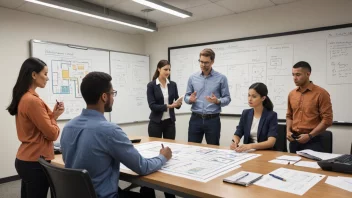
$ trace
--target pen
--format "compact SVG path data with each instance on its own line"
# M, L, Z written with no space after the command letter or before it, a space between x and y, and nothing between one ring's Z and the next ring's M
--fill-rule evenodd
M277 179L284 181L285 181L287 180L283 178L275 175L273 174L268 174L271 176Z
M162 149L164 149L164 145L162 144L161 143Z
M59 103L56 98L56 102L58 106L59 104Z
M238 181L249 175L249 173L245 173L242 175L237 179L234 181Z
M235 142L232 138L232 142L235 143ZM238 143L237 146L238 148Z

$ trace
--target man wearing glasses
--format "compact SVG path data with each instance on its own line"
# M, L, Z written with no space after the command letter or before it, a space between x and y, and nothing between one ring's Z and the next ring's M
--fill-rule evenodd
M187 90L185 96L185 102L192 105L191 109L192 113L189 123L188 136L188 141L191 142L201 143L205 134L206 144L219 145L221 124L219 115L221 111L221 107L227 106L231 101L228 85L228 82L226 76L212 69L215 57L215 53L212 49L206 48L200 52L199 60L201 71L194 73L196 74L191 75L188 81Z
M116 123L112 123L106 120L104 116L104 112L111 112L116 93L113 89L111 82L112 79L110 75L102 72L91 72L84 77L81 84L81 93L84 99L87 104L87 108L82 110L82 114L73 119L66 124L63 130L60 142L64 161L66 168L85 169L88 171L93 183L97 197L105 198L106 197L112 198L137 197L155 197L154 190L144 187L140 190L141 194L124 190L118 189L118 185L120 172L120 162L135 172L141 175L146 175L158 170L171 158L172 153L169 147L161 147L159 155L152 158L143 158L140 154L134 147L131 142L123 131Z

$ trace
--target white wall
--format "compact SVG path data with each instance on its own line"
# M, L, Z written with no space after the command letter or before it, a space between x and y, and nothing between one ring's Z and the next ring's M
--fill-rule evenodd
M352 1L348 0L301 0L290 4L286 4L265 9L252 11L239 14L225 16L212 19L159 29L158 33L146 34L145 39L145 44L146 54L149 54L151 58L150 65L150 75L152 76L159 60L168 58L168 47L199 43L222 40L246 37L291 31L305 29L328 26L341 24L352 23L352 12L347 12L345 8L352 8ZM352 127L340 126L334 126L329 129L333 131L333 151L337 153L349 153L352 140ZM233 134L239 121L239 117L222 117L221 138L221 145L229 145ZM190 115L178 115L176 124L177 132L176 139L187 141L187 135L188 123Z
M8 9L0 7L0 63L1 73L0 84L2 84L0 102L2 105L0 113L0 124L1 128L0 133L0 178L16 175L17 174L14 167L14 162L19 143L17 136L14 117L9 115L5 110L11 99L11 92L17 78L18 73L22 63L25 59L29 57L29 39L35 39L56 42L73 44L92 47L143 54L144 52L144 39L142 35L130 35L93 27L40 16ZM134 125L132 128L141 132L142 130L139 125ZM60 128L62 129L65 122L60 122ZM128 131L131 127L127 125L126 130Z
M0 111L0 125L2 129L0 133L0 179L17 174L14 168L14 161L19 143L16 132L14 117L10 116L5 109L10 101L12 89L18 74L19 69L22 63L29 55L29 39L36 39L94 47L151 55L151 63L150 76L152 76L159 60L167 58L167 48L173 46L237 38L310 28L348 23L352 23L352 13L346 11L346 7L352 7L352 0L303 0L292 4L248 12L241 14L228 16L166 28L162 28L156 33L149 33L144 36L130 35L97 28L16 11L0 7L0 67L2 71L0 81L2 85L0 102L4 111ZM334 151L340 153L348 153L352 138L352 131L350 127L332 127L334 134ZM238 122L238 118L232 117L222 117L222 124L221 145L229 145L233 133ZM176 124L177 132L176 139L187 141L189 114L178 115ZM147 122L141 123L120 125L128 135L147 135ZM65 122L60 122L60 129L64 126Z

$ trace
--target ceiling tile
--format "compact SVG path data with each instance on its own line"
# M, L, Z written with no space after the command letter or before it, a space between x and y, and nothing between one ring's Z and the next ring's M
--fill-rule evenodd
M0 6L3 7L14 9L20 6L25 3L23 0L0 0Z
M276 5L269 0L223 0L215 3L225 8L227 8L235 12L236 13L238 13L253 10L272 6Z

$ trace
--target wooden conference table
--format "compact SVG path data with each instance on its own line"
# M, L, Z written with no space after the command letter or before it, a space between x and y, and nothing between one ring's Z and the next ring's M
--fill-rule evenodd
M289 198L294 197L301 197L301 196L254 185L248 187L244 187L232 184L224 183L223 178L230 176L240 171L249 171L264 174L266 174L281 167L297 170L304 171L326 175L326 177L314 186L303 195L304 197L315 198L325 198L352 197L352 193L325 183L327 176L342 176L350 177L352 175L326 171L319 169L308 168L291 165L284 165L271 163L267 162L281 155L290 155L294 156L295 154L273 151L257 151L253 153L261 154L261 156L241 164L241 168L236 169L220 176L210 181L205 183L192 180L167 174L158 172L145 176L137 176L133 171L120 170L120 180L130 182L138 185L145 186L158 190L175 194L175 195L183 197L244 197L248 198L281 197ZM141 143L152 141L160 141L177 143L200 146L215 148L227 149L229 147L208 145L195 143L186 143L179 141L138 136L129 136L130 139L142 139ZM55 155L55 159L51 161L52 164L63 167L64 163L62 159L62 155Z

